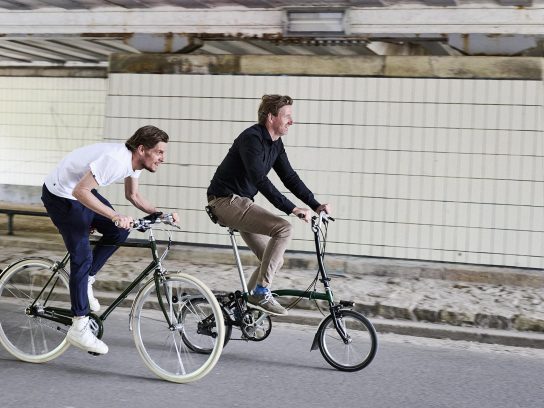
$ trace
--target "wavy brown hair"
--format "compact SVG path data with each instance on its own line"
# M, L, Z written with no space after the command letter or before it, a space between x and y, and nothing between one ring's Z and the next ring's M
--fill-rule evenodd
M125 146L131 151L135 151L138 147L138 146L143 145L145 149L150 149L154 147L157 143L162 142L168 143L169 137L165 132L160 129L156 127L151 125L147 125L140 128L125 142Z
M270 112L273 116L277 116L280 109L284 106L293 104L293 99L286 95L278 95L275 94L271 95L263 95L261 101L258 111L258 123L264 126L268 115Z

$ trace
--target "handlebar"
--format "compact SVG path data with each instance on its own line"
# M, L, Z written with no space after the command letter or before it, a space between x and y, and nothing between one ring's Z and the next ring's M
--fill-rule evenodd
M313 216L312 219L314 221L318 219L319 217L319 223L321 223L323 221L327 222L330 221L335 221L335 219L324 211L321 211L318 216Z
M327 223L330 221L335 221L335 219L324 211L321 211L318 216L313 216L312 219L312 229L318 229L322 223Z
M335 221L335 220L332 216L328 215L325 211L321 211L318 216L314 216L313 215L312 220L316 220L319 215L320 221L320 222L323 221ZM304 214L299 213L297 216L298 218L303 219L305 218Z
M137 219L132 222L131 229L137 230L141 232L144 232L152 228L153 224L164 224L172 226L178 229L181 227L174 223L174 219L172 214L168 213L156 212L145 217Z

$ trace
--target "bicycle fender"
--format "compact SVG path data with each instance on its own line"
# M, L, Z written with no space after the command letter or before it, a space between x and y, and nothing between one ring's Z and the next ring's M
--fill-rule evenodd
M310 351L317 350L319 345L319 334L326 321L331 315L329 314L322 319L318 327L318 329L314 337L314 339L311 346Z
M318 330L315 335L311 346L310 351L317 350L318 348L319 338L318 340L319 331L320 330Z

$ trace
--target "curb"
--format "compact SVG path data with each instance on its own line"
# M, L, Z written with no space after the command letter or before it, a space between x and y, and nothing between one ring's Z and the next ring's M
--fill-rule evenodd
M441 339L471 341L475 342L508 346L544 349L544 334L521 332L506 330L486 329L452 326L440 324L371 318L370 320L378 333L390 333L410 336ZM291 310L289 315L285 316L275 316L274 321L315 326L316 330L319 324L324 317L319 314Z
M456 281L523 287L544 288L544 270L531 269L436 262L361 257L330 254L326 256L325 264L329 273L365 275L409 279L417 278ZM231 265L235 263L231 247L212 247L182 244L174 244L169 254L169 260L189 260L200 263L214 263ZM2 236L3 241L13 246L41 249L64 250L64 244L59 234L42 233L36 235L22 234L11 236ZM317 262L314 254L286 251L283 269L318 269ZM240 246L239 250L242 263L248 267L257 265L255 256L246 248ZM118 253L124 255L141 254L142 249L128 248L119 248Z
M488 329L471 327L453 326L444 324L377 318L369 318L378 333L386 333L427 338L469 341L481 343L520 347L544 349L544 334L531 332L522 332L511 330ZM320 312L297 308L290 310L288 316L274 316L273 321L285 323L313 326L316 331L320 323L325 317ZM95 291L95 295L103 305L113 302L117 295L107 291ZM118 306L130 308L135 294L131 294Z

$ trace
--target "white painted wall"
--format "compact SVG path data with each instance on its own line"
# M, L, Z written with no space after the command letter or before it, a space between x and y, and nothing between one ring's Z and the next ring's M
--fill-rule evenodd
M171 137L167 161L156 174L145 173L141 178L142 190L162 208L181 212L183 231L175 236L178 241L208 244L228 244L224 230L209 221L203 210L208 182L236 136L255 121L260 96L265 93L286 93L295 98L294 112L295 124L284 139L292 164L321 201L333 204L338 221L330 229L329 252L356 255L544 268L544 198L543 83L536 81L506 81L484 80L241 76L229 75L145 75L113 74L109 79L0 77L0 184L40 186L45 175L64 154L78 146L102 140L124 141L140 126L151 123L166 130ZM309 228L292 217L296 229L292 249L313 250ZM138 216L125 202L120 184L103 191L119 210ZM289 196L274 174L271 179ZM258 203L268 206L259 196Z
M0 184L25 185L42 185L45 174L68 152L79 146L102 140L105 110L106 92L106 79L96 78L0 77Z
M542 83L535 81L312 77L209 75L152 75L114 74L110 77L105 127L106 139L125 140L137 127L150 123L162 128L171 135L168 162L156 174L145 174L141 181L144 191L165 209L178 209L182 214L183 231L176 236L179 241L212 244L228 244L223 231L208 220L203 210L208 182L236 136L255 121L260 96L265 93L285 93L295 98L294 113L295 124L284 139L291 162L319 200L333 204L338 221L331 227L328 251L345 254L542 268L544 264L544 164ZM296 230L292 249L312 250L310 230L292 217ZM120 187L112 196L122 211L127 211ZM280 182L272 175L273 181L285 192ZM257 202L267 205L259 196Z

